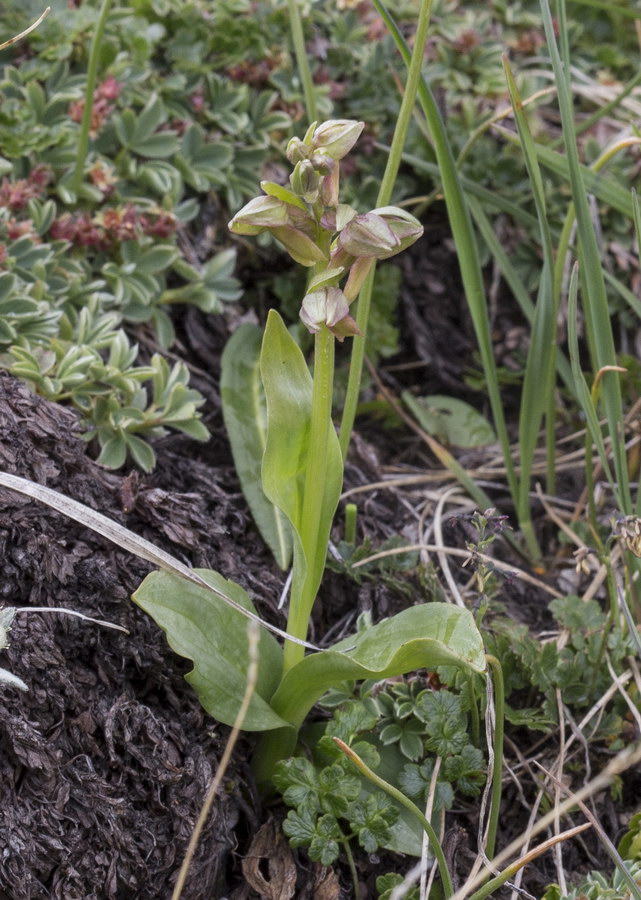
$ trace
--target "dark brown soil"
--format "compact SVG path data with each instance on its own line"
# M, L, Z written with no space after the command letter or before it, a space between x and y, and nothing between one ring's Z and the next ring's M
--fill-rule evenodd
M0 884L13 900L32 898L167 898L225 738L225 730L206 717L181 675L181 662L171 655L157 627L129 601L130 594L150 567L95 534L27 498L2 489L0 526L3 605L65 607L127 627L127 635L55 613L18 613L3 664L29 684L29 694L7 689L0 690L0 829L4 839ZM200 563L207 554L224 556L227 570L243 581L234 563L235 540L227 533L237 513L232 498L194 462L190 494L158 487L158 476L138 486L133 511L123 512L124 502L131 502L131 480L104 471L89 459L77 434L75 414L32 395L21 383L4 374L0 375L0 469L35 480L103 512L177 554L189 548ZM250 789L239 753L200 846L185 898L223 897L227 883L227 870L241 808L251 815ZM165 465L171 466L173 452L168 449Z

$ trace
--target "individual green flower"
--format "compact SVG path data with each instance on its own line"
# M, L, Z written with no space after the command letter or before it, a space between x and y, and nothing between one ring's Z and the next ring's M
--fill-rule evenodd
M396 207L383 207L350 219L340 233L332 259L336 265L346 265L346 257L386 259L399 253L415 242L423 233L423 227L412 215Z
M306 202L311 204L315 203L318 199L320 191L321 176L315 169L310 160L303 160L297 163L290 177L290 183L293 191Z
M288 218L288 205L274 196L260 196L251 200L240 210L236 214L229 223L228 227L234 234L249 235L255 235L266 229L276 226L286 225Z
M312 147L316 150L321 150L328 156L335 160L339 160L348 154L360 136L364 127L364 123L355 120L338 119L325 122L316 128L312 137Z
M300 312L300 318L311 333L318 333L322 327L327 327L341 342L347 335L360 335L361 333L355 322L349 314L349 304L343 292L338 287L325 287L304 296Z
M394 254L400 246L400 240L394 233L384 218L371 212L366 214L358 215L352 218L340 233L338 240L338 247L348 254L356 258L363 257L385 258Z
M400 246L393 253L401 252L411 245L422 236L424 230L423 227L417 219L405 210L392 206L374 209L372 213L377 215L384 219L387 224L400 242Z

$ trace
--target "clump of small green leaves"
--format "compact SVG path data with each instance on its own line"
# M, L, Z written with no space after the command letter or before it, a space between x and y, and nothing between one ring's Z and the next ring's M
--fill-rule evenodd
M304 757L294 757L278 763L273 781L287 805L293 807L282 826L293 847L306 847L311 859L328 866L337 859L342 846L355 839L366 852L373 853L390 839L390 827L398 819L398 810L386 795L379 791L369 793L363 790L363 782L348 759L337 749L331 738L339 737L355 750L371 767L376 767L381 759L372 744L358 738L362 733L371 731L376 726L376 717L361 704L355 702L336 712L315 752L318 757L327 760L326 764L315 764Z
M47 398L71 403L82 412L86 439L97 438L105 465L120 465L128 454L147 471L154 464L154 453L145 441L170 427L202 440L208 436L197 411L204 399L188 385L187 369L178 364L169 373L156 356L146 365L136 364L137 350L120 331L121 327L148 323L163 350L175 340L170 307L185 302L212 314L240 296L240 285L233 277L235 251L212 252L213 242L185 258L182 251L189 243L188 224L197 217L205 196L219 197L233 212L256 189L260 167L266 163L273 135L288 130L291 120L287 112L275 108L276 94L241 71L214 72L207 57L213 52L220 68L253 58L266 60L278 44L279 27L266 7L261 10L261 21L239 24L239 14L250 10L245 2L218 5L214 29L197 1L180 6L142 1L111 12L100 48L100 70L92 102L89 152L77 180L74 176L78 138L86 102L84 94L90 41L99 11L86 6L51 15L42 30L29 36L30 55L17 66L5 65L0 74L0 96L6 136L0 161L0 345L2 363ZM226 34L226 53L220 54L221 33ZM89 323L81 318L86 308L91 312Z
M411 798L424 803L429 791L436 757L440 757L442 761L434 797L434 811L451 808L456 791L467 796L478 796L485 781L485 764L482 752L471 744L466 702L463 697L446 690L434 691L424 688L419 680L388 685L381 693L370 693L366 702L378 712L377 732L380 743L385 746L397 745L403 757L412 761L405 764L398 777L399 786Z
M556 883L548 887L543 896L543 900L627 900L630 896L630 888L619 869L615 869L610 876L593 871L578 885L565 895ZM625 865L630 875L641 888L641 862L625 861Z
M568 630L565 646L559 647L553 638L541 642L529 633L527 628L501 616L492 619L492 631L486 635L487 650L502 659L509 702L506 707L506 718L514 724L546 730L558 722L557 690L561 691L563 702L575 712L589 708L602 696L612 683L608 660L616 672L623 671L627 657L636 652L629 635L619 628L611 628L609 617L595 600L584 601L575 594L551 600L549 608L559 626ZM612 707L585 736L587 740L603 740L614 750L622 748L621 729L626 707L622 699L614 697Z
M294 846L307 846L311 858L329 864L318 855L322 849L334 860L338 856L341 840L356 837L368 853L375 849L373 837L383 846L390 840L389 827L396 820L384 810L396 808L385 795L366 791L367 782L354 773L354 768L344 756L338 754L333 738L339 737L373 770L380 764L380 752L395 750L393 769L398 773L393 782L422 809L430 789L436 757L441 757L442 764L435 787L433 812L451 808L457 795L476 797L485 781L485 765L482 752L471 744L464 699L448 690L434 691L425 688L420 679L382 684L367 682L360 687L360 700L351 699L336 708L313 752L313 760L295 757L279 763L274 781L287 804L297 808L285 819L284 830ZM330 707L350 693L354 686L346 685L324 697L321 705ZM334 837L331 844L324 844L330 823ZM372 817L364 833L365 811ZM343 831L337 821L345 819Z

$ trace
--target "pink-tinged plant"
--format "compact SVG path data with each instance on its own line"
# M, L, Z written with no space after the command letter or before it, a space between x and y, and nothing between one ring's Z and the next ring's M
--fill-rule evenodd
M91 114L90 135L92 139L96 137L105 123L108 117L116 106L111 102L118 98L122 90L123 85L110 75L102 84L97 87L94 93L92 110ZM81 123L84 114L85 102L84 98L71 103L68 111L73 122Z

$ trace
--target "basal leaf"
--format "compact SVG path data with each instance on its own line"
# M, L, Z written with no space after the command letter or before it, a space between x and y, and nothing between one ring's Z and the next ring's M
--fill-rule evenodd
M170 646L177 654L193 661L194 667L185 677L195 690L204 709L222 723L233 724L246 688L248 660L247 655L247 621L244 616L208 590L163 571L156 571L148 575L133 595L134 602L147 612L165 632ZM249 731L259 731L279 728L287 724L270 708L269 700L279 681L282 665L282 652L276 640L262 628L259 643L258 680L242 729ZM244 590L212 570L196 569L196 574L246 608L254 611L253 604Z
M267 415L260 371L260 353L262 332L259 327L246 323L236 330L227 343L222 357L220 386L224 419L240 484L258 529L271 550L279 566L284 570L288 568L292 554L292 539L291 528L285 516L265 495L261 481L261 466L267 438Z
M267 442L262 466L263 488L268 498L287 516L295 532L293 597L307 575L319 584L324 570L330 528L341 491L343 470L341 454L337 436L331 421L327 422L328 431L327 464L323 502L316 539L313 547L304 547L300 538L304 515L305 477L309 462L312 407L312 379L302 353L278 314L271 309L267 322L261 352L261 372L267 402L268 424Z
M422 668L432 669L442 665L454 665L479 673L485 672L485 656L482 638L469 611L444 603L430 603L411 608L335 645L331 650L307 656L287 672L271 700L272 707L285 720L299 727L313 705L325 691L343 681L373 678L377 680L400 675Z

